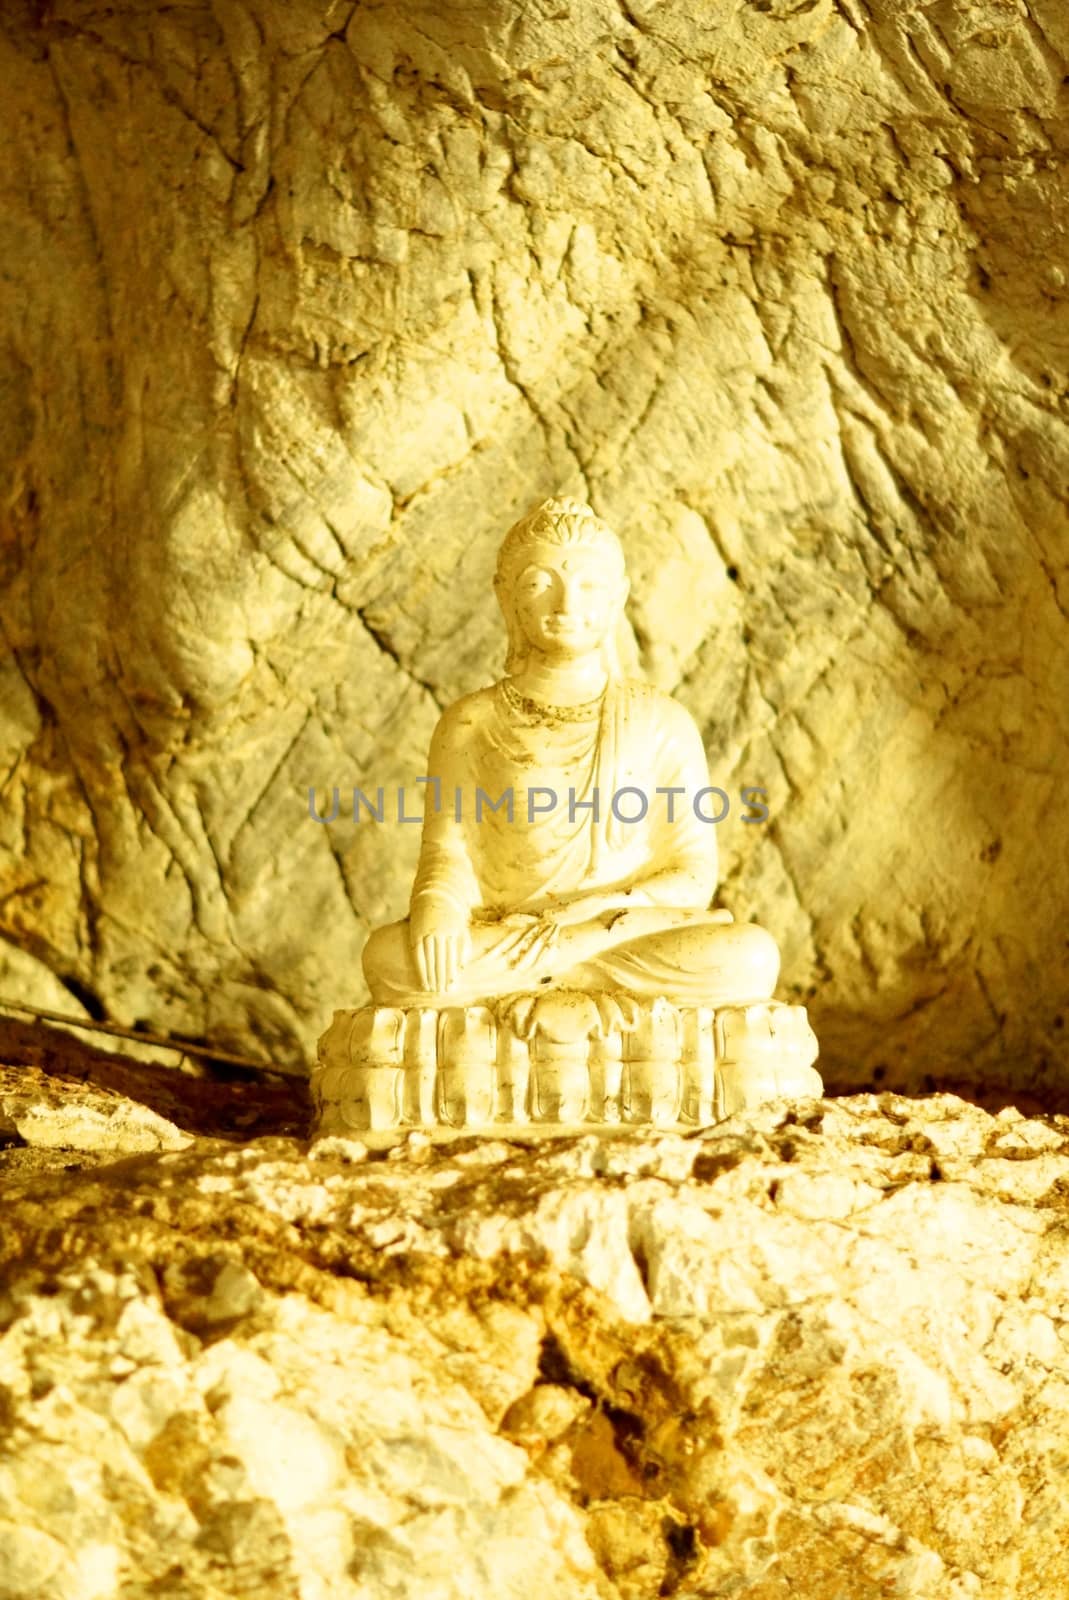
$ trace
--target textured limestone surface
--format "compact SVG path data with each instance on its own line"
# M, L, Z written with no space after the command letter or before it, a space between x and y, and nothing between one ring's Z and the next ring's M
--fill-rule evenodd
M13 1145L0 1153L5 1198L0 1247L0 1600L530 1600L649 1600L656 1595L715 1600L1050 1600L1069 1591L1069 1118L988 1112L954 1097L852 1096L743 1113L704 1133L565 1137L533 1145L467 1138L436 1147L420 1132L386 1156L348 1138L263 1135L241 1145L183 1077L188 1148L116 1158Z
M105 1013L306 1066L332 1008L364 1000L358 955L369 927L403 913L418 829L347 818L352 785L393 790L420 773L438 708L499 672L503 638L485 600L495 547L506 524L548 493L578 493L620 530L633 576L634 664L698 716L717 784L768 788L769 823L745 827L738 803L720 829L728 907L769 927L783 948L789 998L808 1001L830 1080L898 1084L949 1072L1049 1087L1063 1081L1069 693L1067 518L1069 25L1062 0L587 0L579 4L209 0L8 0L0 21L5 136L0 153L0 619L0 933ZM308 817L307 787L341 788L341 817L328 827Z

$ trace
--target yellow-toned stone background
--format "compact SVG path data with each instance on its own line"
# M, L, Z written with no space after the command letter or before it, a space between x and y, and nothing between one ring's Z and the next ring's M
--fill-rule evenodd
M705 733L714 783L767 787L772 821L721 826L725 904L770 926L784 948L784 993L808 998L830 1080L906 1085L954 1077L1053 1088L1063 1076L1067 890L1069 214L1069 16L1062 0L721 0L471 4L8 1L0 21L5 140L0 145L0 619L0 933L114 1018L185 1032L300 1067L333 1009L363 997L358 958L369 925L403 911L419 829L345 821L352 785L392 787L419 774L438 707L500 671L503 637L488 587L497 540L510 521L547 493L580 493L620 530L633 571L632 623L643 669L692 708ZM341 787L343 817L327 828L308 817L308 785Z

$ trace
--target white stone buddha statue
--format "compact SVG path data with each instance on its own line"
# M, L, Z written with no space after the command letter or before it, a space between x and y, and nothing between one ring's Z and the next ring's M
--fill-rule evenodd
M414 1015L450 1012L449 1041L473 1018L483 1016L490 1054L516 1055L508 1030L565 1048L568 1033L603 1038L614 1022L635 1028L642 1005L678 1023L677 1011L763 1019L757 1033L777 1037L772 1013L778 1011L783 1060L808 1058L795 1092L820 1093L820 1079L808 1069L816 1048L800 1007L769 1007L780 963L770 934L709 906L717 883L716 828L701 798L711 793L703 741L691 715L668 695L622 675L617 647L629 585L617 536L588 507L571 499L544 502L509 531L500 549L494 588L509 632L505 677L446 708L431 739L421 851L407 918L372 932L362 960L373 1003L346 1035L349 1064L368 1069L388 1058L400 1072ZM657 1102L674 1120L686 1098L682 1079ZM408 1093L409 1120L424 1120L435 1097ZM385 1029L395 1054L382 1057L382 1016L401 1019ZM339 1012L322 1060L336 1062ZM542 1102L590 1107L580 1093ZM486 1115L501 1099L488 1088L480 1102ZM712 1110L710 1085L692 1101ZM523 1120L512 1092L506 1114ZM621 1111L601 1105L598 1116L613 1120Z
M717 883L716 826L701 820L693 801L709 784L704 747L696 725L679 702L645 684L621 678L614 644L628 591L622 548L612 531L586 507L570 500L547 501L512 529L501 547L495 586L511 642L503 680L460 699L442 714L432 741L423 840L409 918L373 933L363 959L372 998L382 1005L469 1004L525 989L616 990L712 1005L766 1000L773 992L780 963L775 943L760 927L734 925L727 912L707 910Z

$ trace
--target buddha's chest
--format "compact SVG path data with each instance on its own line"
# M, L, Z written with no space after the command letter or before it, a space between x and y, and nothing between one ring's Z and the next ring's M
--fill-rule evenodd
M570 788L581 793L593 782L599 771L600 740L598 723L513 729L503 733L491 730L474 739L468 753L468 788L480 787L498 792L511 788L518 798L533 789L550 788L565 796Z

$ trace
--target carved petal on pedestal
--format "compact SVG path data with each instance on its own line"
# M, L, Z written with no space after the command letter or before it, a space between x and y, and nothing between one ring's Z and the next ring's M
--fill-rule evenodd
M341 1117L347 1127L358 1131L392 1129L400 1124L402 1074L399 1068L375 1066L363 1066L350 1069L351 1075L346 1085L346 1094L339 1107Z
M620 1096L622 1120L631 1123L648 1123L658 1126L670 1125L678 1120L682 1088L680 1069L677 1061L663 1058L625 1061L622 1072Z
M567 1045L585 1041L601 1030L601 1019L595 997L585 992L557 990L540 997L534 1009L530 1025L531 1036Z
M313 1074L313 1089L323 1102L331 1102L341 1099L344 1092L344 1086L348 1078L350 1069L339 1065L329 1065Z
M722 1062L766 1060L777 1063L790 1062L796 1066L808 1066L816 1059L819 1048L804 1006L788 1006L772 1002L743 1008L723 1008L716 1013L717 1058Z
M624 1051L625 1060L661 1060L678 1061L680 1053L681 1015L678 1009L661 996L641 1006L633 1028L625 1034Z
M537 1037L532 1048L529 1101L532 1120L541 1122L577 1124L586 1118L590 1105L590 1075L585 1043L560 1044Z
M634 997L626 994L605 992L593 996L598 1011L600 1024L600 1036L604 1038L614 1031L627 1032L635 1028L642 1014L641 1003Z
M715 1085L715 1054L714 1011L708 1007L684 1008L680 1013L682 1034L681 1055L683 1085L680 1113L682 1120L695 1124L709 1123L714 1117Z
M620 1100L623 1040L620 1030L615 1029L595 1037L589 1044L590 1115L591 1121L612 1124L618 1123L621 1119Z
M718 1054L715 1109L717 1116L727 1116L738 1110L773 1099L819 1097L823 1092L822 1080L812 1064L818 1053L818 1045L804 1007L771 1004L718 1011L716 1022Z
M497 1047L497 1091L496 1114L502 1121L520 1123L528 1121L529 1109L530 1055L527 1043L506 1026L499 1024Z
M350 1041L354 1019L358 1013L351 1009L335 1010L331 1023L317 1041L317 1060L322 1063L349 1061Z
M820 1054L818 1040L809 1022L806 1008L802 1005L775 1007L773 1022L778 1038L785 1038L789 1041L792 1057L798 1067L810 1067Z
M622 1120L633 1123L669 1124L678 1120L682 1090L680 1069L681 1015L678 1009L661 996L641 1007L634 1028L624 1035L623 1047L624 1063L621 1079L620 1102Z
M525 1041L529 1039L534 1008L538 1000L543 997L539 994L520 994L508 997L498 1004L498 1013L501 1027L507 1029L519 1039Z
M492 1122L495 1110L497 1041L494 1014L485 1006L445 1008L439 1015L438 1038L437 1109L440 1120L453 1127L486 1125Z
M732 1063L746 1059L755 1063L765 1055L773 1038L768 1014L769 1008L764 1005L753 1005L746 1007L731 1007L718 1009L716 1016L716 1055L720 1063Z
M339 1130L347 1133L353 1131L367 1131L371 1128L370 1111L366 1101L362 1100L358 1102L348 1102L334 1107L335 1115Z
M436 1084L438 1064L438 1031L439 1015L436 1009L415 1008L405 1013L405 1022L403 1056L405 1071L402 1114L405 1121L413 1125L432 1125L437 1121L436 1098Z
M365 1007L354 1013L350 1042L350 1058L353 1062L379 1065L400 1066L403 1059L405 1012L399 1008Z

